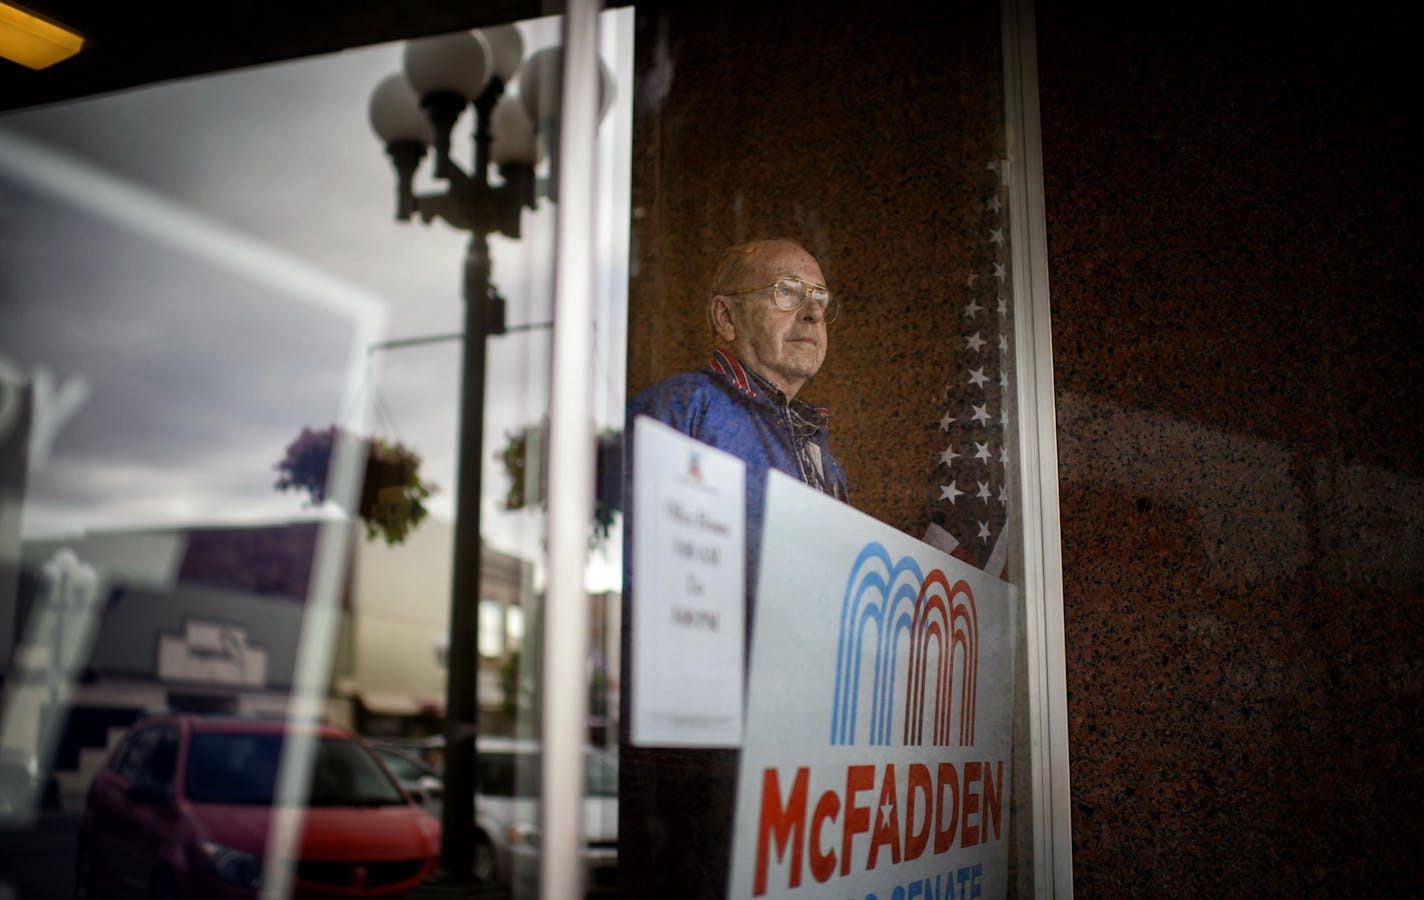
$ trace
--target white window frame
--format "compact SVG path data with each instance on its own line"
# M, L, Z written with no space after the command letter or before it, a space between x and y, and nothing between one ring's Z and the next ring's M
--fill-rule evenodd
M1009 212L1016 358L1018 362L1017 402L1020 413L1020 466L1024 567L1033 823L1034 893L1039 898L1072 897L1072 855L1062 563L1055 410L1034 14L1032 0L1004 0L1002 10L1005 116L1009 142Z

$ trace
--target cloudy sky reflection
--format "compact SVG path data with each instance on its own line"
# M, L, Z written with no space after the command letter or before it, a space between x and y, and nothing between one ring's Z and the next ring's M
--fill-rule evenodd
M452 516L460 345L455 340L364 354L358 348L370 320L314 301L302 285L247 273L182 250L53 195L0 164L0 370L26 377L42 374L55 389L84 399L58 431L51 451L30 473L23 524L28 537L109 528L286 520L312 515L297 494L275 492L273 465L301 428L364 415L376 434L412 445L425 459L424 473L440 487L431 509L442 519ZM399 69L401 45L391 44L0 116L0 140L15 139L199 217L381 302L388 326L375 340L449 334L461 328L461 269L468 236L442 223L394 222L394 177L365 117L369 92L383 76ZM600 137L606 178L603 245L595 394L603 426L621 419L631 37L605 27L604 56L621 85ZM507 482L495 459L507 433L539 420L547 410L548 329L491 338L486 419L485 531L492 543L536 559L543 529L537 516L499 508ZM491 238L496 285L509 300L509 323L548 322L552 316L553 207L524 213L524 239ZM527 52L557 41L556 21L523 26ZM457 159L468 160L470 123L463 118L454 132ZM426 160L417 191L435 192Z

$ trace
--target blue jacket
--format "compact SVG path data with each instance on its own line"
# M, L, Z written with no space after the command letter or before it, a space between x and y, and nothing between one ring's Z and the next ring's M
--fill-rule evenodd
M733 357L715 350L711 364L701 370L672 376L642 391L627 406L627 426L630 430L637 415L648 415L704 443L731 453L746 462L746 567L747 629L750 634L761 543L767 473L774 468L816 486L816 478L805 473L793 436L793 427L815 428L809 439L824 470L824 492L842 500L848 500L847 474L830 453L827 440L828 411L794 399L788 400L760 379L748 377L748 373Z

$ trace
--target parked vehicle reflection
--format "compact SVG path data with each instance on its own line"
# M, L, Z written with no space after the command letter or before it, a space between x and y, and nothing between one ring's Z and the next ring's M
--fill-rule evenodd
M314 763L294 857L287 861L292 897L399 897L426 879L438 865L439 823L416 805L362 741L349 732L329 726L292 726L283 722L176 715L141 721L115 748L89 789L79 835L77 882L79 896L94 896L97 887L105 897L182 898L255 898L264 887L264 863L282 746L293 727L303 727L315 738Z
M473 865L477 879L508 887L513 897L537 897L540 838L538 826L541 771L540 744L531 740L496 737L479 737L477 744L476 848ZM583 810L583 847L584 882L588 895L611 895L616 891L618 827L618 772L616 752L591 747L586 750L585 795ZM379 753L400 756L415 763L418 752L443 749L439 739L408 743L371 740Z
M387 745L373 744L372 748L411 798L438 819L443 793L443 781L437 772L411 752L403 748Z

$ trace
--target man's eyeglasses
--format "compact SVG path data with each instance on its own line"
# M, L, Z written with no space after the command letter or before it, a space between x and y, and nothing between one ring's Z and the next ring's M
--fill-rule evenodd
M774 283L736 291L725 292L725 296L733 296L771 289L773 300L778 308L787 311L797 310L809 299L822 308L824 321L829 324L834 321L838 314L840 305L837 298L824 286L813 283L791 275L781 275Z

